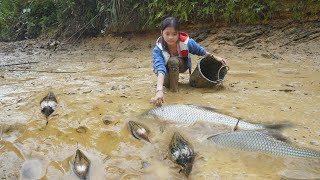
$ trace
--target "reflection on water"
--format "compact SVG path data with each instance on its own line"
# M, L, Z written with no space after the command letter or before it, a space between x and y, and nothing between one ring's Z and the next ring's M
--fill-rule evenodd
M39 160L27 160L22 164L21 173L21 178L24 179L37 179L41 178L44 174L44 168L42 164Z
M1 81L0 108L1 106L0 118L3 135L0 148L0 169L1 178L16 179L20 177L44 177L44 179L77 179L70 165L76 151L76 144L79 143L79 147L92 162L89 174L89 179L186 179L179 169L167 156L169 142L174 132L179 131L192 145L197 153L190 179L267 179L296 178L315 179L320 178L319 160L309 160L296 158L276 157L263 154L224 149L207 143L205 139L210 135L231 130L232 129L201 122L189 126L165 122L151 117L140 116L153 106L148 102L154 92L156 80L150 69L150 49L146 48L129 55L123 52L77 50L69 52L56 52L50 60L46 59L36 65L31 65L30 70L76 71L78 73L47 73L3 71L0 75L4 76ZM287 129L283 132L295 144L319 151L319 119L320 95L319 82L320 72L306 69L315 65L308 61L302 66L283 60L279 62L263 59L250 59L251 54L243 54L242 59L237 56L230 54L228 58L231 68L224 84L225 88L219 90L207 89L195 89L186 85L189 76L185 73L180 80L180 93L166 92L166 103L182 103L209 106L235 117L241 117L256 123L269 123L287 121L297 125L293 128ZM59 103L57 109L49 119L49 125L42 129L46 122L45 118L40 111L40 100L50 91L54 92ZM137 121L147 126L150 130L150 143L136 139L129 133L127 125L128 121ZM9 128L3 125L14 125Z

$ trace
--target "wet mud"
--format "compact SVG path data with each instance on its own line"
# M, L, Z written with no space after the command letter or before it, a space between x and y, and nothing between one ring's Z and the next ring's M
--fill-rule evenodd
M19 179L23 176L46 179L78 179L72 170L71 164L78 145L91 162L89 173L89 179L186 179L174 162L166 158L171 137L176 130L192 144L196 155L189 179L313 179L320 179L320 160L273 156L259 153L254 153L232 150L206 143L206 138L216 133L231 131L231 129L201 122L189 126L165 122L154 118L140 115L154 106L148 102L156 89L156 78L152 71L152 49L159 34L147 33L143 34L109 35L83 40L78 44L56 43L55 47L51 49L52 40L32 40L10 43L0 43L0 125L2 133L0 144L0 179ZM223 27L206 30L195 28L187 30L206 49L216 55L225 57L228 61L229 70L222 87L197 89L189 86L189 73L180 74L178 94L165 90L165 103L182 103L209 106L229 115L242 118L255 123L291 122L294 126L281 132L293 143L299 146L320 151L320 39L319 22L310 22L305 24L294 24L236 27L227 28ZM40 101L50 91L55 93L58 103L57 109L48 119L48 125L44 128L47 119L41 112ZM127 126L129 121L135 121L143 124L150 129L150 143L133 138ZM194 70L200 57L192 56Z

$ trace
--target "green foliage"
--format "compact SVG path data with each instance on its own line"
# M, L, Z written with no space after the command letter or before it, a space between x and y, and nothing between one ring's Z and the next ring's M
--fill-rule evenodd
M144 23L142 18L145 17L147 2L143 1L133 0L98 0L98 7L99 9L103 7L104 11L103 16L105 20L103 29L105 29L113 31L120 31L124 29L124 28L128 30L136 30L140 29L140 24Z
M59 24L58 31L57 35L64 37L77 37L89 35L98 33L100 26L100 22L98 18L97 18L100 14L97 8L97 0L56 0L58 12L57 15L57 20Z
M124 32L157 27L164 17L169 16L175 16L183 22L192 23L217 22L215 21L230 23L246 23L244 24L259 23L271 20L276 16L278 12L285 12L290 14L293 19L299 20L311 16L315 16L319 15L320 9L320 0L253 0L0 0L0 40L18 40L37 37L42 33L46 33L50 32L55 35L61 37L68 37L78 38L84 36L92 36L98 34L102 31ZM285 11L288 7L290 11ZM289 6L282 6L284 4Z
M153 26L161 21L163 17L167 15L174 16L185 22L209 21L213 21L222 20L229 23L235 23L239 22L248 23L254 23L258 22L262 20L268 20L272 18L272 15L276 5L276 0L204 0L200 1L192 0L155 0L149 3L148 7L150 11L150 15L148 18L148 25Z
M188 20L193 19L193 15L199 2L195 0L175 0L171 1L163 0L154 0L148 4L149 14L150 14L148 18L147 25L150 26L154 26L158 24L162 20L164 16L172 16L176 17L181 20L179 21L185 22L190 21Z
M14 32L14 28L16 21L17 23L18 17L15 15L20 11L21 7L20 4L21 2L19 0L15 1L0 0L0 40L14 40L10 38L10 35L13 30Z
M249 23L253 23L257 22L261 20L267 20L271 19L274 11L275 7L277 4L275 1L271 0L247 0L249 1L244 1L241 3L239 20L241 21L239 22Z
M48 1L36 0L32 1L16 0L2 0L0 3L0 7L1 11L0 16L0 25L1 29L0 36L0 40L17 40L29 38L33 38L37 37L40 33L45 31L57 22L56 15L57 10L53 1Z
M300 20L306 17L307 16L315 16L320 13L320 0L295 0L295 2L292 6L291 8L293 12L293 18L296 20Z

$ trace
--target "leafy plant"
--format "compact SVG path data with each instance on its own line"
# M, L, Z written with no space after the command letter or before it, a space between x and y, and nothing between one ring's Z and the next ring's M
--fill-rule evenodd
M292 5L293 17L294 19L299 20L300 20L306 17L307 16L319 16L320 10L320 0L296 0L295 4Z
M21 9L23 7L19 4L21 3L19 0L15 1L0 0L0 40L13 40L11 37L11 35L14 30L15 23L17 22L18 18L16 15Z
M289 15L294 19L299 20L309 16L318 16L320 11L320 0L298 0L290 1L268 0L0 0L0 40L18 40L37 37L42 33L52 32L57 37L65 37L78 39L83 36L93 36L105 31L120 32L133 31L156 28L166 16L174 16L184 23L203 23L219 21L229 23L244 23L246 24L259 23L273 19L279 11L286 12L286 8L290 8ZM281 6L284 4L288 6Z

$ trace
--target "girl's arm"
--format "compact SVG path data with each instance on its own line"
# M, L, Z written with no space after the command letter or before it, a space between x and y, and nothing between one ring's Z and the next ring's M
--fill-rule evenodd
M212 56L217 60L221 62L222 62L222 64L226 65L226 59L222 58L224 57L215 56L212 54L208 52L201 46L191 38L190 37L188 44L189 52L193 54L200 55L200 56L207 55Z
M164 98L163 87L164 79L165 75L162 73L158 73L157 79L157 83L156 94L155 96L151 98L151 103L152 103L158 106L161 106L162 103L164 103Z
M157 75L158 77L159 73L167 74L167 70L166 69L164 60L161 49L157 47L155 47L153 51L153 66L154 70L153 70L156 75Z
M165 75L167 72L165 65L164 59L162 55L162 51L157 47L155 47L153 51L153 62L154 72L157 76L157 85L156 92L155 96L151 98L150 102L158 106L162 106L161 105L164 101L164 96L163 89L164 79Z
M206 54L206 50L195 41L191 38L189 38L188 45L189 53L201 56L204 56Z

